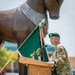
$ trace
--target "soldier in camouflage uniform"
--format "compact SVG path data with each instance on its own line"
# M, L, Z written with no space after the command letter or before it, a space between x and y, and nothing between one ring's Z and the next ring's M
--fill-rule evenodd
M66 50L63 45L60 44L60 35L57 33L50 33L49 36L51 44L55 46L55 51L53 55L51 56L48 63L56 63L56 71L57 75L73 75L72 68L69 60L68 55L66 51Z

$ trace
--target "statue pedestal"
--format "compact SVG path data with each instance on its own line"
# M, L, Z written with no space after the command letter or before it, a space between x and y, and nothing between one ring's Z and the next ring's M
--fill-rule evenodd
M27 69L28 69L27 72L28 75L51 75L51 68L55 65L53 64L49 65L45 62L37 60L29 59L31 58L20 57L19 60L19 62L28 66Z

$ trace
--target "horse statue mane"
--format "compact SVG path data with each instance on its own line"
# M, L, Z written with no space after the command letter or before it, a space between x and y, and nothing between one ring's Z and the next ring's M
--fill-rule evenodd
M46 14L42 14L38 12L37 12L29 7L26 2L25 4L24 2L24 4L20 6L20 8L24 15L25 14L37 27L38 23L40 23L42 19L47 18Z
M41 20L45 18L47 20L48 22L47 16L47 10L49 13L49 17L52 19L58 19L59 17L59 12L61 5L63 1L64 0L27 0L26 3L25 3L18 7L14 9L4 11L0 11L0 45L3 41L7 41L11 42L16 43L19 45L17 46L21 45L21 44L26 38L33 30L41 21ZM19 75L24 75L24 65L20 64L19 63L19 68L20 72L19 70ZM47 25L43 28L46 30L48 29L48 23L47 21Z

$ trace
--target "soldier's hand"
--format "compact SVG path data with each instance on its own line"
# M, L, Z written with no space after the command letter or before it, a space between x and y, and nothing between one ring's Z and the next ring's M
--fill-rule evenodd
M48 63L48 65L54 64L54 61L50 61L46 63Z

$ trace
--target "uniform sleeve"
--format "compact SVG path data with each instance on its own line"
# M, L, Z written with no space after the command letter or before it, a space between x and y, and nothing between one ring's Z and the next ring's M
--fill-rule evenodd
M55 61L58 66L63 65L64 65L66 60L67 56L65 49L62 45L58 45L56 49L57 50L56 54L57 52L56 56L57 54Z

